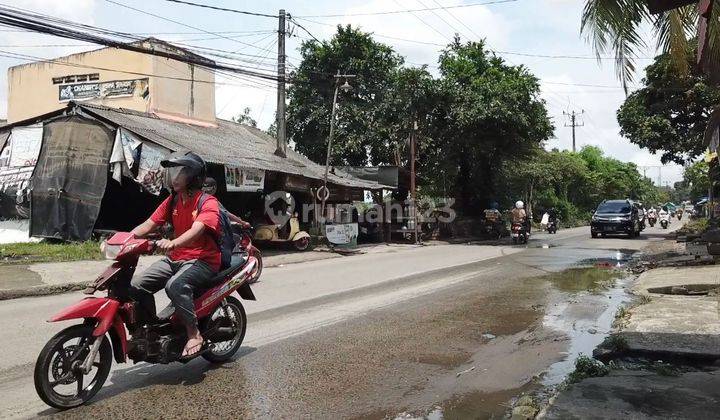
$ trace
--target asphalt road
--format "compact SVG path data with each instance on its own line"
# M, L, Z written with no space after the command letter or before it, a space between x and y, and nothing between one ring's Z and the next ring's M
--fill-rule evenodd
M669 232L651 227L638 239L612 238L590 240L588 228L560 230L557 235L535 234L528 246L444 245L296 264L265 269L262 280L254 289L258 302L244 302L249 318L247 337L236 361L217 367L198 359L186 366L114 365L110 380L89 405L62 413L47 408L36 395L31 381L34 360L47 339L66 325L44 323L51 314L82 297L79 293L0 301L0 326L4 338L0 343L0 417L31 417L58 414L71 417L270 417L274 418L341 417L380 418L405 412L422 414L439 409L454 413L501 413L506 402L566 357L573 343L562 329L548 327L548 318L569 296L542 276L598 258L611 259L633 253ZM589 319L608 311L605 301L584 309Z

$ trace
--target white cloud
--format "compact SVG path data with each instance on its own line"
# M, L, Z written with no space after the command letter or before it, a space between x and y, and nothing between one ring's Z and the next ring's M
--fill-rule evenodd
M2 27L4 32L0 32L0 43L3 47L0 52L6 51L12 53L18 53L29 56L28 59L51 58L95 48L97 46L91 46L74 41L40 34L24 32L10 28ZM93 0L16 0L13 6L34 12L92 25L95 21L95 5ZM3 69L0 74L0 115L7 116L7 69ZM29 60L5 58L1 61L4 66L11 66L25 63ZM56 47L53 45L72 45L79 45L72 47Z

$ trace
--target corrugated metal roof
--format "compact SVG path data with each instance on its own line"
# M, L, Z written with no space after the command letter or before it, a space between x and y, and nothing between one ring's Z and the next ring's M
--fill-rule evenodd
M216 122L218 127L207 127L163 119L151 114L131 110L112 108L91 104L76 104L81 110L129 130L146 139L174 151L184 149L192 150L204 157L208 162L287 173L320 180L324 175L324 167L288 148L286 159L275 155L276 139L255 127L219 119ZM373 182L359 179L336 168L334 174L330 174L328 180L334 184L366 189L394 188Z

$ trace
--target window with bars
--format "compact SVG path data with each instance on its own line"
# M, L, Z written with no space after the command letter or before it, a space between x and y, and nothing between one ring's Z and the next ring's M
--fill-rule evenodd
M90 73L92 74L87 74L71 75L59 77L53 77L52 80L53 84L63 84L83 82L90 81L95 81L99 80L99 73Z

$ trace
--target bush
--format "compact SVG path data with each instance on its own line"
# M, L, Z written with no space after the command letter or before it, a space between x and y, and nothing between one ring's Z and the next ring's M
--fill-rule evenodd
M611 369L600 361L581 354L575 361L575 370L568 377L568 383L575 383L590 377L600 377L608 375Z

